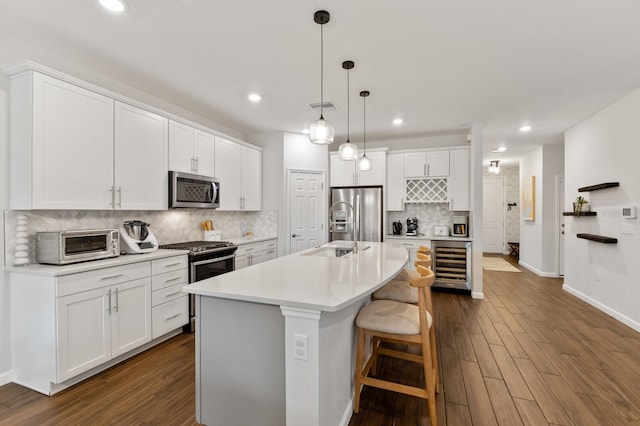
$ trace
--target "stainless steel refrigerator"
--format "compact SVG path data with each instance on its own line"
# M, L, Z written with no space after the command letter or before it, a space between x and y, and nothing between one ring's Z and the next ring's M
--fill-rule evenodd
M360 213L360 229L358 241L366 241L381 242L383 235L383 208L382 187L343 187L341 188L331 188L330 199L330 216L329 241L340 240L353 240L353 235L354 229L352 211L345 203L347 203L353 207L356 214ZM359 208L354 204L359 197L360 203Z

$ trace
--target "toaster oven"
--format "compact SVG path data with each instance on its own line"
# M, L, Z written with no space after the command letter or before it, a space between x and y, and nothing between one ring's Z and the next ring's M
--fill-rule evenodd
M44 264L64 265L73 263L120 256L119 232L115 229L97 229L95 230L80 230L45 232L36 232L36 262Z

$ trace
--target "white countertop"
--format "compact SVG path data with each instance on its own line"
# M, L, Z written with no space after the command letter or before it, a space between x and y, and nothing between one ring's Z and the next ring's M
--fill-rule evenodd
M472 238L468 237L445 236L445 237L430 235L420 234L416 236L399 235L387 234L384 238L389 240L398 239L408 240L411 239L422 240L445 241L472 241Z
M342 242L334 242L324 246L303 251L204 280L182 287L185 292L206 296L324 311L337 311L368 295L389 281L404 267L408 260L408 252L404 246L394 243L359 242L360 247L370 246L365 250L361 250L356 254L350 253L341 257L327 257L307 254L321 251L328 247L342 246Z
M249 244L259 242L275 239L277 239L277 236L258 236L249 238L243 237L239 237L227 239L224 239L237 245Z
M185 250L180 250L158 249L157 251L143 254L131 254L123 255L113 258L83 262L66 265L47 265L34 263L22 266L11 266L5 267L5 271L12 272L18 272L27 274L49 276L60 276L100 269L128 264L151 260L183 255L187 255L189 252Z

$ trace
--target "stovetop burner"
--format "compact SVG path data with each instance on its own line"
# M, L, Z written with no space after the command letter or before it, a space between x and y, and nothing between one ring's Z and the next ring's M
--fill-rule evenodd
M209 252L222 250L234 247L236 246L233 243L224 241L192 241L188 242L183 242L179 243L169 244L160 245L159 248L166 249L189 250L192 254L204 252Z

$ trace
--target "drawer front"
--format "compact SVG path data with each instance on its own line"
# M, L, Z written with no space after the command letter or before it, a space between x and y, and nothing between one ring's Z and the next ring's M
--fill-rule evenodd
M151 272L151 266L149 261L146 261L137 263L95 270L58 277L56 279L56 297L60 297L81 292L113 285L122 283L142 278L149 277Z
M188 296L184 294L184 296L169 302L156 306L152 308L152 338L155 339L188 323L189 319L188 314Z
M276 248L270 248L272 249L264 250L262 253L262 261L265 262L269 260L275 259L277 257Z
M182 255L180 256L175 256L167 258L153 260L151 268L152 272L152 275L155 275L172 271L188 268L188 255Z
M262 244L262 249L266 251L267 250L273 249L277 249L277 240L267 240L269 241L264 241Z
M240 256L251 254L258 252L262 250L262 243L250 243L252 244L247 244L239 245L236 254L237 257Z
M152 276L152 290L154 291L178 284L185 285L188 283L188 269L182 269L176 271L168 272Z
M152 306L157 306L164 303L180 298L186 295L182 290L183 286L187 283L181 283L153 291L152 294Z

